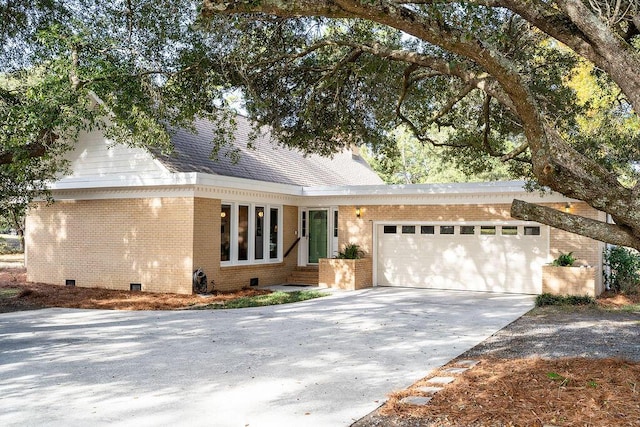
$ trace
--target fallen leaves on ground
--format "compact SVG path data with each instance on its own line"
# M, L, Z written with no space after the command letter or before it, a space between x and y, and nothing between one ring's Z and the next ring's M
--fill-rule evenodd
M640 426L640 363L611 359L566 358L553 360L533 359L480 359L480 364L457 376L454 382L445 386L424 406L401 404L400 399L409 396L430 396L414 389L427 384L427 379L437 375L446 376L452 375L441 370L418 382L408 389L393 394L385 405L380 409L379 414L387 417L404 418L412 425L411 420L425 420L439 426ZM443 368L455 366L455 361Z
M219 303L242 297L246 297L267 294L272 291L264 289L244 289L236 292L222 293L202 296L144 292L110 290L99 288L86 288L37 283L26 283L26 273L24 269L16 269L8 268L0 270L0 289L19 289L15 296L0 298L0 311L11 311L50 307L80 308L89 309L146 310L167 310L193 307L203 304Z

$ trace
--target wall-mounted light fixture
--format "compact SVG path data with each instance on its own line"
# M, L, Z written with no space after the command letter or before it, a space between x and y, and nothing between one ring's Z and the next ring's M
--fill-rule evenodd
M222 211L220 215L221 215L221 218L225 218L226 216L226 212Z
M564 211L565 213L569 213L571 209L571 204L570 202L566 202L565 206L564 207Z
M258 210L258 217L263 218L264 216L264 211L260 210L259 212Z
M361 217L361 208L358 206L356 206L355 213L356 213L356 217L359 218Z

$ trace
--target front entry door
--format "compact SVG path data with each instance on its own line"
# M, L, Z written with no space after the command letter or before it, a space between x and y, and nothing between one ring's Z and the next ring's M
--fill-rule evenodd
M320 258L327 258L328 246L328 212L325 208L324 210L309 210L308 213L309 220L308 233L308 263L313 264L317 264Z

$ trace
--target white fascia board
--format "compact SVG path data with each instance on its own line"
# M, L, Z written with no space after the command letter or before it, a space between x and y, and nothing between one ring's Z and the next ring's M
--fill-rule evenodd
M530 192L525 190L523 181L499 182L435 184L393 185L327 187L305 187L303 193L306 200L316 205L351 205L355 204L368 205L433 205L456 204L482 204L511 203L515 198L535 203L573 202L577 201L556 193L550 193Z
M303 196L303 187L295 185L275 183L271 182L259 181L249 179L232 177L220 175L197 173L196 184L209 187L215 187L242 190L260 191L291 196Z
M194 185L196 183L197 173L173 173L163 174L143 175L130 175L97 177L89 177L75 178L71 177L62 179L53 183L49 186L50 190L83 190L94 189L139 188Z

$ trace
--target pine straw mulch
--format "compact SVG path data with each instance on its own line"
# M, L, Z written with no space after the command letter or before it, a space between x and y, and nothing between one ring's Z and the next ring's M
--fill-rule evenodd
M618 359L598 359L572 358L551 360L535 359L492 359L484 358L476 366L456 377L455 381L434 395L432 400L424 406L418 406L400 403L401 399L408 396L430 396L413 388L428 385L426 379L436 376L452 376L442 370L456 365L454 361L407 389L392 394L386 404L380 408L377 415L382 416L382 425L441 426L464 426L468 427L493 426L640 426L640 364Z
M636 305L640 305L640 293L636 294L619 294L609 291L602 294L597 300L599 306L611 309L615 309L626 306Z
M0 312L14 311L52 307L95 309L140 310L166 310L192 308L201 305L228 301L235 298L267 294L272 291L264 289L245 289L235 292L213 294L204 296L110 290L99 288L84 288L38 283L26 283L26 269L20 268L0 269L0 291L14 288L18 290L15 296L0 298Z

